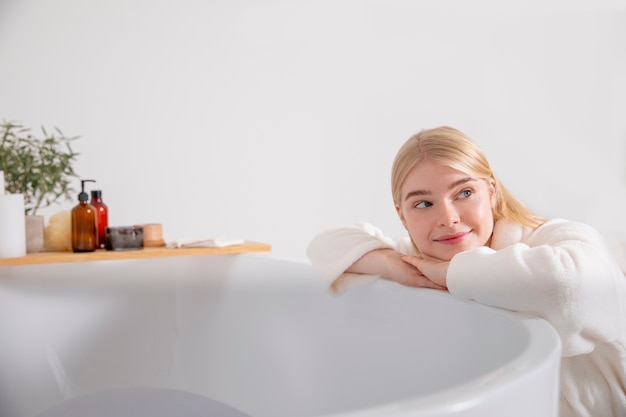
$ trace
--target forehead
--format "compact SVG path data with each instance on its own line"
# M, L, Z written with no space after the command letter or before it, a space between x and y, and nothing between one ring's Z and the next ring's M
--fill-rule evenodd
M462 178L471 177L469 174L448 166L427 160L418 164L410 170L402 185L401 189L403 195L408 191L412 191L417 189L433 191L439 188L446 188L452 183Z

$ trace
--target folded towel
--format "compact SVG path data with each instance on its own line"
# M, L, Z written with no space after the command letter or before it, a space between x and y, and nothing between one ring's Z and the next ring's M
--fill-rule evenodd
M197 247L215 248L231 246L244 244L245 241L240 239L224 239L220 238L200 237L194 238L184 238L175 240L167 243L167 248L199 248Z

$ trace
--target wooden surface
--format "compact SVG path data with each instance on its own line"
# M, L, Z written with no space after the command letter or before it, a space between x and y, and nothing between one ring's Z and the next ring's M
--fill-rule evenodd
M222 254L236 254L271 251L271 245L267 244L247 241L243 244L216 248L184 248L172 249L164 247L153 248L154 247L137 250L119 251L115 251L97 250L93 252L80 253L66 252L43 252L32 254L28 254L24 257L0 259L0 267L9 266L60 263L82 262L111 260L138 259L163 257L184 256L217 255Z

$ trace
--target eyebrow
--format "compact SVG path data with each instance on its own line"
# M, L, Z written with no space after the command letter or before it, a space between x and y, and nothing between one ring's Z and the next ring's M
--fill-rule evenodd
M448 190L455 188L460 185L464 184L468 182L476 181L476 179L471 177L465 177L453 182L448 186ZM426 195L430 195L433 193L427 190L416 190L408 193L405 197L405 201L412 197Z

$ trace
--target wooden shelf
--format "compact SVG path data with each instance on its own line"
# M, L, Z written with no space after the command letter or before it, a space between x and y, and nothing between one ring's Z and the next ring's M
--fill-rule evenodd
M29 254L23 257L13 258L6 258L0 259L0 267L5 266L13 266L43 264L58 263L68 263L113 260L137 259L167 257L236 254L271 251L271 245L257 242L246 241L244 244L215 248L184 248L172 249L164 247L152 248L146 248L138 250L116 251L97 250L93 252L80 253L66 252L42 252L33 254Z

